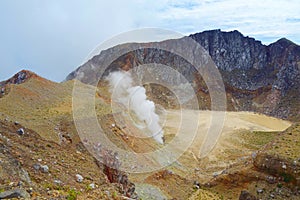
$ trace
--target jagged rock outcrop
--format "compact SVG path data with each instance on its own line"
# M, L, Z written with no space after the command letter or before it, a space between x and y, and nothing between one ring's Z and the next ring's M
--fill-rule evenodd
M300 100L300 47L287 39L283 38L267 46L260 43L261 42L249 37L245 37L237 31L227 32L223 32L220 30L213 30L195 34L190 36L202 45L209 53L221 72L228 91L232 94L234 100L232 102L234 110L246 110L260 112L281 118L300 119L299 110L300 105L296 102Z
M199 43L209 54L216 65L221 72L228 96L228 110L242 110L259 112L278 117L294 120L300 119L299 103L300 95L300 47L287 39L283 38L269 45L265 45L253 38L245 37L238 31L224 32L220 30L210 30L188 36ZM147 48L145 44L145 48L139 49L128 53L118 58L110 65L109 69L115 69L119 68L127 70L136 66L149 63L158 63L172 67L187 78L190 83L202 83L196 85L195 89L198 93L200 101L207 101L199 107L205 109L210 108L207 88L203 83L195 73L194 67L183 58L163 50ZM103 51L81 66L75 71L68 75L67 80L76 78L81 80L86 83L90 83L94 81L99 73L97 73L102 66L103 59L110 56L113 52L125 47L126 48L132 44L124 44ZM173 83L176 84L176 79ZM163 74L163 67L161 73Z
M261 87L271 85L275 88L280 90L284 93L291 86L298 82L299 74L300 47L287 39L283 38L267 46L262 44L261 42L249 37L244 37L239 31L223 32L220 30L214 30L212 31L207 31L190 36L202 45L209 53L220 70L227 72L233 72L225 74L231 77L225 77L226 81L231 85L239 89L248 90L255 90Z
M118 157L118 154L113 152L109 150L107 150L100 145L96 145L97 153L100 158L101 158L101 162L97 162L101 168L103 163L103 171L104 173L107 177L110 183L114 183L118 184L119 189L122 194L130 198L135 199L137 198L135 191L135 184L130 181L127 174L124 172L120 170L121 163Z
M209 53L213 59L220 70L228 71L232 71L238 69L249 70L253 68L258 69L262 69L269 60L267 47L259 41L257 41L253 38L248 37L244 37L241 33L237 31L227 32L223 32L220 30L214 30L210 31L205 31L201 33L197 33L189 36L201 44Z

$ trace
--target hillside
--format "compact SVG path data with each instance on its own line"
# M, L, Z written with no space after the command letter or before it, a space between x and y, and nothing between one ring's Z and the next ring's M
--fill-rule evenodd
M1 144L1 177L3 177L1 184L1 191L16 191L19 187L24 198L29 195L33 198L65 198L71 195L76 196L80 199L120 199L125 198L117 183L110 183L115 180L108 178L115 172L96 161L92 152L87 151L89 141L80 140L72 118L72 89L74 81L55 83L35 75L27 77L21 84L6 84L7 92L0 98L1 112L0 118ZM246 112L227 112L222 134L217 145L209 156L201 159L197 158L202 141L209 126L210 111L196 111L186 110L184 115L189 116L199 115L200 128L192 145L172 164L157 171L140 174L129 174L129 178L134 184L139 196L146 199L157 198L198 199L237 198L242 190L251 186L253 180L252 176L258 175L263 182L264 173L257 171L252 164L252 154L257 152L265 145L277 138L277 131L281 131L290 126L290 122ZM161 147L149 138L133 138L131 134L140 132L136 127L128 125L124 128L110 126L116 122L111 112L109 103L108 92L103 88L98 91L96 105L96 110L99 121L107 136L117 145L128 151L143 152L153 151ZM166 140L174 153L183 148L176 143L172 144L173 137L178 134L178 127L180 119L180 113L176 110L166 110L164 127ZM228 188L224 186L233 178L236 173L245 184L230 186L231 193L225 193ZM152 159L144 159L142 163L146 165L164 159L166 155ZM187 131L192 127L187 118L183 125L183 131ZM84 178L82 182L76 181L76 174L80 174ZM200 189L195 188L195 181L199 182ZM19 128L23 128L25 134L19 134ZM243 170L251 170L250 174L246 175ZM120 162L126 162L125 158L120 158ZM49 170L45 170L41 166L47 166ZM95 189L91 188L90 184L95 184ZM155 193L160 195L155 197Z
M74 125L72 114L72 91L74 82L56 83L45 79L29 71L23 70L7 81L2 82L2 86L6 91L0 99L0 164L0 173L1 177L0 184L0 191L5 193L0 193L1 198L7 194L11 193L16 196L30 197L30 199L47 199L51 198L60 199L75 199L76 195L80 199L102 199L121 198L121 194L118 186L114 185L107 179L107 175L103 170L103 165L98 163L81 141ZM83 177L83 181L78 182L77 174ZM99 105L104 103L101 101L97 101Z
M63 84L59 84L42 78L31 72L25 71L28 75L26 79L21 80L25 82L17 81L15 85L11 80L18 80L13 78L15 77L24 72L24 71L18 73L11 79L8 80L4 86L6 93L0 100L1 112L3 116L9 116L10 121L17 121L22 124L26 124L27 127L40 133L45 138L54 141L58 141L58 132L60 128L59 125L61 121L65 118L69 121L71 121L71 102L73 82L67 82Z
M2 167L1 173L4 178L1 183L2 191L11 191L15 188L20 188L18 182L22 181L21 192L32 197L57 197L64 198L78 192L78 199L108 199L112 197L121 196L117 185L111 184L103 170L103 166L96 162L92 155L88 152L78 136L72 117L72 92L74 81L55 83L34 75L27 78L18 84L7 83L1 86L6 88L5 93L0 99L1 111L1 139L2 149L1 153ZM281 131L290 126L289 122L256 114L244 112L227 112L222 134L217 145L209 156L199 160L197 155L209 124L210 111L201 111L200 117L201 127L192 145L177 161L166 168L146 174L130 174L129 178L133 182L140 197L148 199L154 198L153 194L160 194L160 197L183 199L207 199L238 198L242 190L248 189L253 195L261 183L267 195L274 185L269 185L265 179L265 172L259 168L258 159L264 150L264 146L275 141L281 141L280 148L291 143L292 139L281 139L285 134L289 134L289 130L280 134L276 131ZM104 86L98 90L96 108L100 123L106 133L114 143L130 151L141 152L152 151L159 148L152 139L135 139L130 136L132 132L140 132L136 128L129 126L123 129L110 127L114 120L110 110L108 92ZM177 110L166 110L164 130L166 134L166 142L169 143L176 134L180 118ZM277 178L276 183L281 184L285 191L284 195L292 195L288 185L280 179L281 173L270 173ZM280 151L284 159L291 155L297 156L297 143L294 149L289 147L290 151L287 155L285 150ZM36 171L35 164L47 165L49 172ZM82 183L76 182L76 173L80 174L85 178ZM186 110L186 116L195 116L195 111ZM24 128L25 135L18 135L18 128ZM183 130L187 130L192 126L186 121ZM87 189L90 183L97 185L96 189ZM195 180L200 183L200 189L195 189ZM153 160L143 160L144 164L151 164ZM297 138L294 127L291 136ZM174 145L174 152L182 147ZM239 180L240 184L227 184ZM253 154L258 155L253 161ZM12 172L15 176L9 176ZM258 177L257 181L252 177Z

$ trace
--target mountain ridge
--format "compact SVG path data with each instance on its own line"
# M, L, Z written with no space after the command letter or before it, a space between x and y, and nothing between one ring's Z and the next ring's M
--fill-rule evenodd
M237 30L226 32L217 29L189 35L202 46L209 54L221 73L226 89L228 98L227 107L233 111L253 111L285 119L296 120L300 119L299 106L297 102L293 105L286 105L282 102L287 102L287 99L299 99L300 95L297 91L300 87L300 46L283 37L272 44L266 45L255 39L244 35ZM192 66L183 59L164 51L155 49L147 49L146 46L143 50L139 49L128 53L115 60L108 68L115 69L121 69L125 66L130 69L136 66L151 63L158 63L170 66L184 75L191 83L200 78L193 75L194 71ZM103 51L78 68L67 76L66 80L77 78L88 84L99 81L93 77L102 67L101 58L106 57L114 51L123 46L119 45ZM206 86L201 84L193 88L197 91L206 91ZM200 109L209 109L211 104L200 102ZM200 99L208 99L205 94L198 94ZM86 74L85 80L79 78L82 74ZM124 47L131 44L123 44ZM79 70L81 75L79 77Z

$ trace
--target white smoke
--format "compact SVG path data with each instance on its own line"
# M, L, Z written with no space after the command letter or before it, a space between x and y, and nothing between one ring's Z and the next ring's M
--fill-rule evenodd
M112 100L116 102L120 103L124 106L129 110L134 112L137 117L139 121L145 123L148 130L151 132L152 136L158 143L163 144L163 132L161 127L159 124L159 116L155 112L155 103L147 99L146 92L145 88L141 86L133 86L133 80L129 72L121 71L117 71L109 74L107 78L109 82L110 87L110 91L113 95L112 96Z

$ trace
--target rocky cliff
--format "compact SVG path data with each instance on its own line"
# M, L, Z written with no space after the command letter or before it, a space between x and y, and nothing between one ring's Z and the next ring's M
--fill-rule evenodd
M221 72L228 92L232 94L232 103L235 110L245 110L256 111L283 118L299 119L299 106L298 102L300 98L300 47L287 39L283 38L267 46L258 41L253 38L245 37L238 31L226 32L219 30L213 30L195 34L190 36L202 45L209 53Z
M243 36L240 32L236 31L228 32L224 32L220 30L211 30L198 33L189 36L201 45L209 54L221 73L227 93L227 106L228 110L242 110L259 112L278 117L298 121L300 118L299 104L300 94L300 46L284 38L281 39L269 45L265 45L253 38ZM166 51L159 49L147 48L146 43L144 47L127 53L115 59L108 69L108 71L120 68L127 70L139 65L151 63L158 63L172 67L187 78L190 83L195 83L194 88L198 96L200 108L205 109L210 108L210 102L209 93L206 86L203 81L203 77L199 77L196 73L194 66L181 57ZM75 71L68 75L67 80L76 78L86 83L91 83L96 81L97 75L103 66L103 59L110 56L112 52L117 51L121 48L126 48L132 44L126 44L117 46L101 52L86 63L81 66ZM173 79L177 77L167 77ZM175 85L178 81L174 80Z

